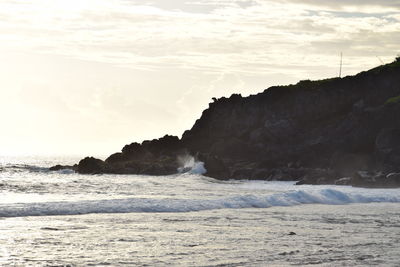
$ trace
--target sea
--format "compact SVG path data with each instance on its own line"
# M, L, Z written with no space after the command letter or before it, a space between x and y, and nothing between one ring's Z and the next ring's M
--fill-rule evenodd
M58 164L72 164L78 162L79 158L65 157L0 157L0 266L293 266L400 266L400 189L369 189L346 186L322 185L318 186L306 185L296 186L294 182L235 180L220 181L204 176L204 166L200 161L183 167L178 174L166 176L126 175L81 175L69 170L49 171L48 167Z

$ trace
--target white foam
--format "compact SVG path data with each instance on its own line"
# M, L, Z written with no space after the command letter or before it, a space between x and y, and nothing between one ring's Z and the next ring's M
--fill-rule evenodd
M400 190L366 190L346 192L346 190L330 189L325 188L316 190L296 190L288 192L260 196L252 195L241 195L227 198L209 199L168 199L134 198L121 199L66 202L26 203L0 205L0 217L46 216L51 215L70 215L100 213L120 213L143 212L187 212L218 209L262 208L266 208L274 206L291 206L307 204L323 204L332 205L356 203L391 202L400 203Z
M71 169L61 169L63 170L59 170L58 173L63 174L75 174L75 171Z
M204 163L200 161L196 161L194 157L189 155L183 155L178 158L178 162L179 162L181 167L178 168L178 172L181 173L201 174L205 174L206 172L206 170L204 166Z

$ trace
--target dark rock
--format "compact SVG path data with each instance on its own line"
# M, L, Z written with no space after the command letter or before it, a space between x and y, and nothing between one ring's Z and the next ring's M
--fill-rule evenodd
M314 184L309 182L308 181L306 178L304 178L302 179L298 181L297 181L295 185L299 185L310 184Z
M377 172L357 171L353 176L351 181L351 185L355 186L366 187L385 187L385 180L386 176L382 173L381 172Z
M177 136L165 135L165 136L159 139L155 139L150 141L144 141L142 144L142 149L146 150L156 155L166 154L170 154L182 148L182 146L180 140Z
M88 157L79 163L78 171L82 173L129 173L166 175L175 172L179 166L176 159L183 154L198 155L198 160L203 161L207 170L206 175L219 179L247 179L300 180L299 184L341 184L372 187L394 186L397 182L397 178L389 178L384 174L393 173L400 173L400 103L397 99L400 95L400 65L398 61L352 76L315 81L305 80L293 85L271 87L258 94L245 97L238 95L213 100L190 130L185 131L181 139L167 135L161 138L128 145L123 148L121 152L111 155L105 162Z
M296 185L309 184L315 184L313 185L320 184L334 184L335 178L333 171L329 170L321 169L306 169L304 170L305 174Z
M78 172L82 174L98 174L105 173L107 169L106 163L103 161L99 159L97 159L93 157L86 157L79 162L77 169Z
M376 148L378 152L385 154L392 152L392 151L400 148L400 128L385 128L380 131L376 139Z
M352 183L352 177L344 177L339 179L338 178L335 182L335 185L351 185Z
M269 169L262 169L254 168L252 174L251 179L256 180L269 180L269 179L271 176L271 170Z
M71 166L73 165L56 165L49 168L50 171L58 171L67 169L74 170L76 169L77 165Z
M147 164L141 171L141 173L149 175L168 175L172 174L177 173L178 165L175 163L154 163L150 164Z
M138 143L135 142L128 145L125 145L122 150L122 154L127 155L141 154L141 153L143 150L142 146Z
M400 187L400 173L391 173L386 176L386 181L385 185L386 184L391 187Z
M127 152L126 154L119 152L117 153L115 153L109 156L105 161L106 162L112 164L112 163L116 163L128 160L129 158L127 156Z
M335 153L331 160L330 168L337 172L339 176L350 176L354 174L354 172L361 170L368 170L372 164L373 160L372 156L370 154L366 154L358 153L360 154L348 153Z
M199 154L199 160L205 163L205 167L207 171L206 174L208 176L219 179L230 179L230 174L231 176L229 169L226 165L223 160L222 160L217 156L210 154Z
M143 142L140 144L135 142L123 147L122 151L111 155L105 160L105 165L103 166L106 172L122 174L136 174L159 175L167 175L176 173L179 166L177 159L180 155L186 154L187 152L179 138L175 136L166 135L161 138Z
M376 139L376 154L380 164L381 164L383 170L390 172L400 172L400 128L386 128L381 130Z
M252 179L254 171L254 169L250 168L246 168L242 169L238 169L234 170L232 174L230 176L235 179L245 179L249 180Z

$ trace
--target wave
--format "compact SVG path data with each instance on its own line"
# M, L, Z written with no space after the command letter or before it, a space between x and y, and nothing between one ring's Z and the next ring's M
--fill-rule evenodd
M207 171L204 165L204 162L198 161L192 156L188 155L182 155L178 157L178 161L181 167L178 168L178 173L182 173L199 174L205 174Z
M49 172L49 168L26 164L5 164L7 165L0 166L0 171L5 172L31 172L35 173L40 172Z
M355 203L393 202L400 203L400 190L373 190L362 192L345 192L334 189L311 190L300 190L263 196L247 195L215 199L162 199L136 198L105 200L77 201L78 202L54 202L0 205L0 217L50 216L55 215L74 215L100 213L123 213L146 212L188 212L221 209L262 208L278 206L293 206L307 204L316 204L339 205Z

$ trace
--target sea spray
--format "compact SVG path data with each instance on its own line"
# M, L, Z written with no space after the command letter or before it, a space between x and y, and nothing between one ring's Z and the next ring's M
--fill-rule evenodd
M178 160L180 167L179 167L177 172L182 173L202 174L205 174L207 171L204 166L204 163L195 159L196 158L190 155L186 154L178 156Z

